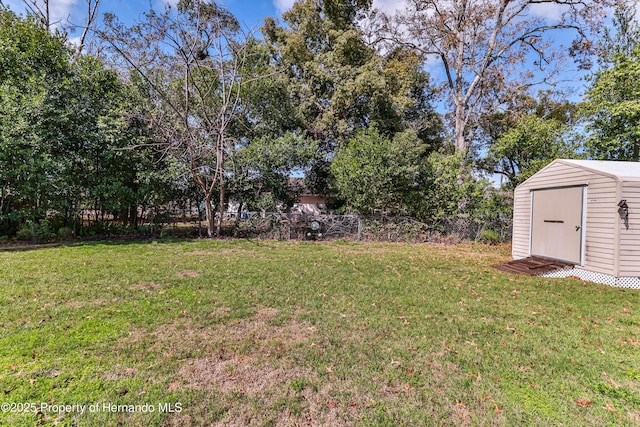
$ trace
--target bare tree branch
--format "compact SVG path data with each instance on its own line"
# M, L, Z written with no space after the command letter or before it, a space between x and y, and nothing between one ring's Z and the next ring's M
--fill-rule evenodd
M127 29L110 14L106 18L106 30L100 34L117 58L123 62L123 72L128 70L150 90L148 105L150 121L160 141L158 147L164 155L171 156L183 164L189 171L194 182L202 190L209 236L220 233L222 214L215 225L213 195L218 194L218 213L224 211L225 189L225 159L233 141L229 136L229 126L236 118L241 100L241 88L252 77L246 67L248 43L252 36L241 31L238 23L230 13L213 3L197 0L179 2L175 8L169 5L162 15L150 10L141 22Z
M553 49L548 39L549 32L572 32L577 38L576 46L588 48L587 36L598 26L604 16L604 10L613 0L448 0L407 0L407 8L393 16L380 15L376 17L381 34L374 39L378 43L395 43L414 49L425 57L434 57L443 68L446 76L444 85L450 96L454 121L456 150L466 151L471 143L466 135L472 135L475 118L484 110L493 109L488 96L496 90L495 84L525 78L517 72L518 68L535 66L540 72L549 74L555 71L552 67L563 54ZM557 19L548 18L536 13L531 8L536 5L560 7ZM512 86L524 87L521 83Z
M85 47L88 35L95 23L99 8L100 0L85 0L87 8L87 17L85 22L82 27L83 28L76 51L74 55L74 60L77 60L81 55Z

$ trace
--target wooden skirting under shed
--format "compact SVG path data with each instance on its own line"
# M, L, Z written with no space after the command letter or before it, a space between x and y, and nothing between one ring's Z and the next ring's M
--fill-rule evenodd
M535 256L531 256L526 258L512 261L503 264L493 265L493 267L499 270L511 273L533 276L561 269L573 268L574 264L556 260Z

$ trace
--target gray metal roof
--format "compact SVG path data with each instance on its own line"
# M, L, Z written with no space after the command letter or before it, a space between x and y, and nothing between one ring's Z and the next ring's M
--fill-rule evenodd
M594 160L580 160L558 159L558 161L568 164L570 164L592 170L593 171L600 172L618 177L635 178L640 178L640 162L626 161L616 161Z

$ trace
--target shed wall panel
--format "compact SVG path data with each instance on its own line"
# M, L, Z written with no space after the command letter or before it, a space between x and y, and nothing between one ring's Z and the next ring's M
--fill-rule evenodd
M620 239L619 276L631 276L636 277L640 276L640 182L636 179L624 179L622 183L622 190L621 199L626 200L629 208L629 214L628 229L620 217L616 213L616 223L619 228Z
M614 244L613 239L608 239L611 241L607 242L602 240L597 241L591 240L586 244L588 250L589 250L593 253L609 253L613 250Z
M521 185L514 192L514 205L512 237L512 255L515 260L529 256L530 248L529 242L530 240L530 221L531 209L530 211L531 197L528 188Z

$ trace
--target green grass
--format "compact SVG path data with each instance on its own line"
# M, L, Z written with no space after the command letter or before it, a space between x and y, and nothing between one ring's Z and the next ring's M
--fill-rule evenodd
M0 401L10 404L0 415L0 425L21 426L44 425L80 426L291 425L565 425L640 425L640 291L617 289L571 279L546 279L515 276L495 270L490 265L510 259L508 246L323 243L294 243L263 241L177 241L152 243L104 243L0 253ZM50 405L86 405L85 411L55 412Z

